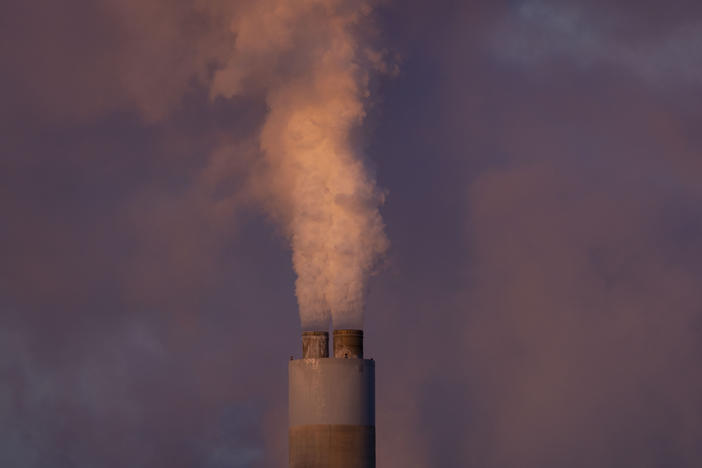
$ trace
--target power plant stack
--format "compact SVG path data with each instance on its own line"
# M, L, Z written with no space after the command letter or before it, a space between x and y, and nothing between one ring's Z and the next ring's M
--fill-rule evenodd
M375 402L374 359L363 359L363 330L334 330L333 357L329 357L329 333L325 331L305 331L302 335L302 359L291 360L289 364L289 467L294 468L362 468L375 467Z

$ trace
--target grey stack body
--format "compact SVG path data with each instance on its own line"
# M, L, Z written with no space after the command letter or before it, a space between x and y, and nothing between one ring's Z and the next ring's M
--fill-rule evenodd
M291 468L314 468L321 467L358 468L375 467L375 429L374 360L363 358L363 332L359 330L334 330L334 357L328 357L328 332L303 332L303 357L289 362L289 463Z

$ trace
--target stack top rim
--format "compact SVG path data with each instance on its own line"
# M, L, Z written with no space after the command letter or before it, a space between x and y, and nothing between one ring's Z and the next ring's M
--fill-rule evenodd
M338 329L333 332L335 336L338 335L352 335L363 336L363 330L359 329Z
M326 331L303 331L302 334L304 336L328 336L330 332Z

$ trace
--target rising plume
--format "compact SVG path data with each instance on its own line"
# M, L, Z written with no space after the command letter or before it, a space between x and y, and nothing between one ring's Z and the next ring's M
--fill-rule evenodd
M210 146L219 146L202 166L219 181L248 179L249 183L236 192L236 197L258 200L283 231L290 244L297 278L296 291L304 327L324 326L331 317L340 326L361 326L363 294L369 273L388 245L378 207L384 200L363 160L354 132L364 119L371 73L388 71L382 54L372 46L372 8L368 1L350 0L207 0L101 0L98 15L83 23L48 1L41 5L52 13L34 18L29 8L6 15L12 17L28 16L21 23L57 36L46 46L58 50L35 62L21 47L33 33L15 27L10 68L26 70L25 77L19 81L15 101L31 103L40 118L90 120L96 115L135 109L142 120L155 125L182 111L184 97L205 90L213 102L224 101L233 109L241 102L266 102L266 116L249 114L243 143L235 125L221 129ZM91 42L76 41L63 30L98 31ZM211 176L205 176L198 193L220 193ZM56 70L50 56L68 56L71 65ZM217 224L235 215L219 210ZM204 204L222 205L221 200L202 198ZM112 34L125 38L111 48Z
M263 157L262 172L258 188L272 217L282 225L291 245L294 269L297 275L296 290L303 328L325 327L331 317L336 326L361 327L364 292L367 279L380 255L386 250L388 244L378 209L384 198L366 167L351 134L365 117L364 102L368 95L369 70L382 68L377 53L365 47L359 37L370 8L362 2L334 0L315 0L300 2L269 0L251 4L231 21L236 42L225 66L214 77L212 94L229 97L255 87L264 93L269 111L260 135L260 147Z

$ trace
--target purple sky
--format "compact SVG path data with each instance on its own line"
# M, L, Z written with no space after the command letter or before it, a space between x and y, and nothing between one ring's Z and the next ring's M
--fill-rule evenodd
M497 2L388 2L376 11L377 42L399 58L400 74L374 80L372 104L360 136L380 186L389 192L382 212L391 246L383 272L372 278L365 317L366 353L377 361L377 453L381 467L702 467L702 113L702 9L697 2L513 1ZM193 53L193 43L213 51L221 44L217 23L192 14L193 0L139 1L41 0L0 5L1 92L0 137L0 466L68 468L109 467L281 467L287 463L287 361L299 351L299 326L290 253L283 236L245 191L251 151L267 111L261 94L211 100L205 87L215 59ZM221 148L241 156L213 167Z

